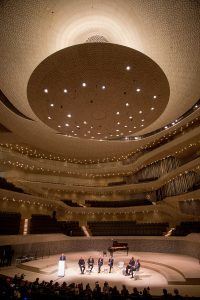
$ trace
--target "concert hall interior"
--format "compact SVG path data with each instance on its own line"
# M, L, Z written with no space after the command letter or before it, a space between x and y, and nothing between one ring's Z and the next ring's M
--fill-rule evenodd
M93 288L97 280L101 285L106 281L120 289L124 283L131 293L134 287L141 290L149 286L152 295L160 296L164 287L174 295L174 289L178 289L182 296L200 296L200 99L200 2L187 0L44 0L1 0L0 8L0 162L0 287L5 276L11 277L18 273L24 273L26 281L34 281L36 277L46 281L90 284ZM134 277L126 276L126 267L132 257L140 260L140 267ZM58 277L58 267L59 257L66 257L61 261L65 268L64 277ZM94 268L89 273L87 261L91 255L94 259ZM81 275L78 263L81 256L85 261L85 269ZM101 255L104 263L99 273L97 261ZM114 259L113 267L109 269L108 262L112 255Z

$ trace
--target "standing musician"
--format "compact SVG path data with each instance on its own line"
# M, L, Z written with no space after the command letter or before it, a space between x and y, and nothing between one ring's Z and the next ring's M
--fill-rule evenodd
M80 268L81 274L84 274L85 268L85 260L81 257L78 262Z
M92 258L91 255L88 259L87 264L88 262L88 268L91 273L94 265L94 258Z
M109 266L109 273L111 273L111 269L113 268L114 260L112 256L109 258L108 264Z
M101 267L103 266L103 258L100 256L98 260L98 273L102 272L101 271Z
M135 265L135 262L134 257L132 257L129 262L127 266L126 267L126 275L125 273L126 277L128 275L130 275L130 272L131 268Z

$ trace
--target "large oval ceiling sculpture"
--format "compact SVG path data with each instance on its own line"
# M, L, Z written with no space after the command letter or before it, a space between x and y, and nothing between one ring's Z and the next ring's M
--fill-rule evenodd
M168 81L163 71L155 62L145 55L137 51L130 48L114 44L106 43L86 43L63 49L53 54L40 63L33 72L28 83L27 92L29 103L34 112L39 118L44 123L58 132L69 137L102 140L106 140L129 136L147 127L157 119L163 112L168 102L170 91Z

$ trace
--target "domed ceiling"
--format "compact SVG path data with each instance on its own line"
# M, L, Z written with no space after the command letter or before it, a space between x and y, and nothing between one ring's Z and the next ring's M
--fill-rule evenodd
M158 118L164 110L169 100L169 83L164 73L158 65L145 55L137 51L130 48L118 45L106 43L88 43L69 47L59 51L46 58L33 72L29 81L28 86L27 93L30 105L35 113L46 125L67 136L91 139L112 139L116 137L121 137L128 136L148 126Z

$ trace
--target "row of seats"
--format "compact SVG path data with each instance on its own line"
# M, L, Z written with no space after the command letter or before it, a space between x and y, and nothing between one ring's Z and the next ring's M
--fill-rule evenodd
M179 226L178 224L175 229L172 233L173 236L185 236L191 233L200 233L200 222L198 221L195 221L191 222L181 222Z
M77 221L60 221L59 223L60 225L60 229L61 227L62 233L63 233L69 236L84 236L84 233L82 229L79 225L79 222Z
M6 212L0 212L0 235L12 235L19 234L20 230L21 215L20 213Z
M48 215L40 215L34 214L36 215L32 215L30 222L30 228L29 230L30 234L37 234L58 233L60 232L60 228L58 223L56 219Z
M161 236L166 232L168 227L168 223L150 223L136 224L135 222L125 221L120 221L122 222L116 221L117 222L110 221L112 222L106 221L108 222L88 222L88 226L93 236L120 236L118 235L125 236Z
M152 205L152 203L146 199L142 199L140 200L131 200L113 201L104 201L86 200L85 202L86 206L95 207L127 207L148 205Z

